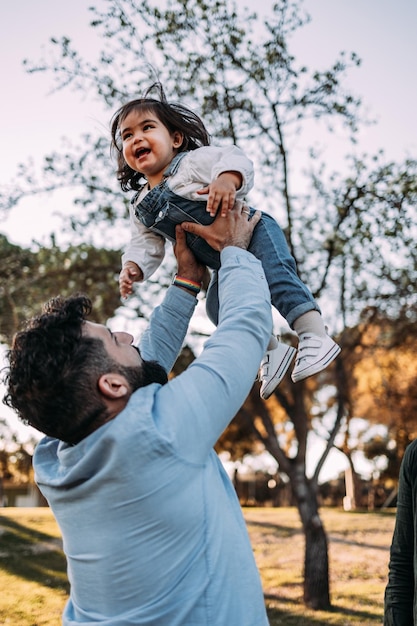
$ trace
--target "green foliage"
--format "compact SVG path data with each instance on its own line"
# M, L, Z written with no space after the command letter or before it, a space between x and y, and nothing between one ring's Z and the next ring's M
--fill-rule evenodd
M85 244L75 247L71 246L63 251L52 243L51 247L43 248L33 251L10 244L6 238L0 235L0 259L1 263L0 278L0 338L3 343L10 343L12 336L25 320L38 313L41 303L59 294L67 296L73 293L87 293L93 302L94 309L93 313L95 321L104 322L113 315L120 303L118 292L117 279L120 263L120 251L101 249Z
M8 423L5 419L0 418L0 506L3 506L4 486L5 481L19 485L23 483L33 483L32 457L34 448L36 444L35 440L29 440L24 443L19 442L19 438L16 432L13 432Z
M327 275L322 273L321 282L313 282L313 290L318 295L322 294L327 281L338 287L341 311L345 325L352 326L358 323L362 312L374 308L382 316L394 319L407 316L410 322L416 317L406 314L416 308L417 300L414 286L417 278L417 252L414 244L416 224L414 208L417 200L417 160L407 159L401 164L384 162L380 154L373 158L349 158L350 172L347 178L333 173L327 185L322 172L314 177L314 184L319 194L320 204L308 215L304 214L298 230L306 263L319 262L321 267L326 267ZM323 241L322 251L318 252L316 240ZM316 219L318 210L321 220Z

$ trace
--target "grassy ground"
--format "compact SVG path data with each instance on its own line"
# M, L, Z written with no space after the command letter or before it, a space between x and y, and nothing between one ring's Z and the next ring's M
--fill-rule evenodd
M257 563L261 573L271 626L317 626L324 623L339 626L382 625L383 607L383 596L387 579L387 570L395 513L348 513L335 509L322 509L321 516L329 538L330 589L333 608L332 612L312 611L305 608L302 601L304 542L297 511L293 509L246 509L245 514Z
M0 510L0 623L9 626L58 626L62 623L60 617L68 592L65 557L62 552L59 531L49 509L45 508L6 508Z
M302 603L302 578L304 543L297 512L293 509L248 508L244 512L256 558L261 573L271 626L317 626L324 623L337 626L381 625L382 621L383 593L386 583L389 549L394 522L394 514L348 513L333 509L322 509L321 515L329 537L331 592L333 607L332 612L308 611ZM64 559L57 527L48 508L26 509L0 509L0 623L9 626L61 626L60 615L68 593Z

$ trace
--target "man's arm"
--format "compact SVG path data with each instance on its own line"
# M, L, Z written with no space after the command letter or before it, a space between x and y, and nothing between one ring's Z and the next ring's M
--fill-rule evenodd
M143 360L156 360L166 371L170 372L182 347L187 331L190 320L194 312L197 301L195 297L182 291L172 285L167 291L163 301L152 313L148 327L140 339L139 347Z
M199 463L204 462L218 438L242 405L254 382L257 370L270 336L272 325L270 294L261 263L244 248L249 244L250 234L246 229L253 228L259 219L260 213L255 213L253 225L245 213L233 209L222 222L222 232L205 232L206 227L193 224L183 224L184 228L202 236L207 235L210 245L221 250L221 268L219 272L219 292L220 306L218 327L206 344L202 353L185 371L159 390L155 398L156 413L158 417L158 426L175 447L179 455L188 461Z
M162 365L167 372L171 370L183 345L189 323L197 303L195 292L184 287L170 286L167 291L164 299L160 306L155 309L151 317L149 325L141 339L139 347L143 358L147 360L155 360ZM185 233L179 225L176 230L176 242L174 249L178 267L178 275L185 279L184 284L189 280L200 285L206 272L206 267L198 262L186 243Z

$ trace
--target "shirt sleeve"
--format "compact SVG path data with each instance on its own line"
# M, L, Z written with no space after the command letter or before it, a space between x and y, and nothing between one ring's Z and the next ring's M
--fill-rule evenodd
M416 558L415 549L415 494L416 488L415 484L417 473L417 441L406 449L400 470L396 520L390 554L388 583L385 591L384 626L408 626L413 623L413 607L415 600L414 578L415 578L414 566Z
M223 149L220 157L214 164L212 170L212 180L216 179L221 174L226 171L238 171L242 176L242 185L237 191L237 197L244 197L250 190L253 186L254 182L254 175L253 164L239 148L233 145Z
M165 255L165 239L160 235L146 228L136 217L134 213L134 209L131 205L129 208L129 216L131 237L127 248L122 256L122 266L128 261L133 261L139 266L143 273L143 281L147 280L159 267Z
M148 360L156 360L168 373L172 369L184 342L189 323L197 303L197 299L186 291L172 285L167 291L163 301L152 313L149 324L142 336L139 344L139 348L143 359Z
M235 247L227 247L221 253L221 268L219 272L219 325L204 347L202 354L181 374L160 389L155 398L155 420L159 429L172 443L180 455L189 462L204 463L216 441L242 405L253 384L272 329L270 294L261 263L250 253Z
M237 191L237 198L244 198L254 185L254 171L252 161L236 145L222 147L216 146L205 146L189 152L182 160L177 172L172 177L169 182L170 189L179 195L194 200L205 201L207 197L196 194L197 190L207 185L225 171L238 171L242 177L242 185Z

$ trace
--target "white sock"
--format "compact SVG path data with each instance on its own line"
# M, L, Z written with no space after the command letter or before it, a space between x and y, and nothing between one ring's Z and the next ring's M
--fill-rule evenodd
M301 333L309 332L315 334L319 336L325 336L327 335L324 323L321 314L317 311L313 310L307 312L296 319L293 324L294 329L299 337Z

